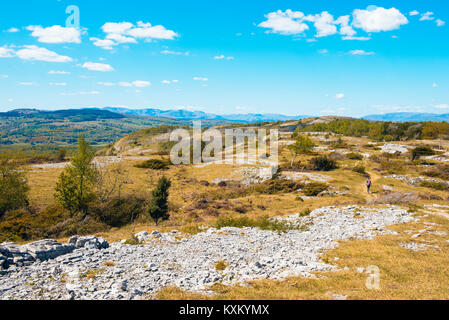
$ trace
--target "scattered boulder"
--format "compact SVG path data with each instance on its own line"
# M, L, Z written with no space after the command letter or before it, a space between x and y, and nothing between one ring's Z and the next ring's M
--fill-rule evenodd
M55 240L45 239L47 240L42 240L31 243L23 246L23 247L35 260L46 261L50 259L54 259L58 257L65 254L71 253L76 247L71 244L65 245L60 243Z
M109 243L105 240L102 238L98 238L94 236L90 236L82 237L78 236L74 236L70 238L68 243L75 246L76 249L84 248L93 249L105 249L109 247Z

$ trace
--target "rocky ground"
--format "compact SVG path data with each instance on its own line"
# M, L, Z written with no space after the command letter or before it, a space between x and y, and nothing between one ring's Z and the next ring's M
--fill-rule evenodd
M313 276L311 272L331 270L335 267L321 261L320 257L323 251L336 247L339 240L358 239L370 239L380 234L393 233L385 228L390 225L410 222L415 219L406 210L393 206L377 209L350 206L345 208L327 207L313 211L309 216L303 217L299 214L276 219L289 223L292 229L284 233L248 228L224 228L219 230L212 228L191 236L181 234L176 231L163 234L156 232L149 234L144 232L137 235L140 245L128 245L121 242L109 244L101 238L91 237L72 237L66 245L52 240L45 240L22 246L11 244L0 245L0 298L4 300L19 299L139 299L146 298L167 286L177 286L185 290L206 292L209 285L216 283L231 284L260 279L281 279L292 275ZM216 268L219 261L224 268Z

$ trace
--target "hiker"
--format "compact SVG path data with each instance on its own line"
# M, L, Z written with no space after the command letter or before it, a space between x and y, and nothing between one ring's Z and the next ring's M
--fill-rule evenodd
M366 182L367 190L368 193L370 193L370 190L372 183L370 179L369 178Z

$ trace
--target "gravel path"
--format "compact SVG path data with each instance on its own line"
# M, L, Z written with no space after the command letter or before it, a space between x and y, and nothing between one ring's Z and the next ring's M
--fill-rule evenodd
M119 242L111 244L108 248L96 240L89 246L72 241L78 248L71 253L62 255L52 260L35 262L27 266L12 266L8 269L0 271L0 299L141 299L165 287L174 285L186 290L207 292L207 286L219 282L227 285L257 279L282 279L292 275L313 276L310 272L332 270L333 266L324 263L319 259L324 250L328 250L337 246L339 240L358 239L373 239L376 235L392 233L384 228L390 225L410 222L415 219L405 210L393 206L382 209L374 209L351 206L342 208L327 207L316 210L307 217L302 217L298 214L286 217L278 218L300 228L283 233L268 231L252 228L225 228L218 230L212 228L202 233L188 237L177 232L162 234L154 232L150 235L144 232L137 235L146 245L125 245ZM215 269L217 261L225 261L226 268L220 271Z

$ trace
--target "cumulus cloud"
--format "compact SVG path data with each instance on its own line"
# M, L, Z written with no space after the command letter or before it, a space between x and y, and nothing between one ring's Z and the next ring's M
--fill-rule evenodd
M277 12L272 12L264 16L268 19L257 26L264 28L270 29L272 33L277 33L287 35L294 35L301 34L310 28L304 21L304 13L297 11L293 11L289 9L284 12L281 10L275 11Z
M106 50L112 50L113 48L114 45L115 47L118 43L108 39L102 39L94 37L92 37L88 40L91 40L95 46L100 47Z
M339 34L343 36L343 40L369 40L370 37L356 36L357 32L355 28L361 29L366 32L374 32L389 31L397 29L401 26L409 23L406 17L398 9L394 8L387 9L382 7L370 6L366 10L360 9L353 10L352 15L344 15L334 19L333 15L326 11L316 14L305 15L302 11L293 11L289 9L285 11L280 10L266 14L266 20L257 25L270 30L268 32L286 35L304 35L306 31L310 29L309 24L313 24L316 31L315 37L324 37Z
M19 85L26 86L32 86L37 85L33 82L19 82Z
M341 99L345 97L346 96L342 93L338 93L337 95L336 93L336 98L339 99Z
M110 50L117 45L127 43L138 43L137 39L143 39L146 41L150 41L154 39L173 40L180 35L175 32L168 29L161 25L151 25L151 23L145 23L139 20L136 27L133 23L127 22L110 22L106 23L101 27L102 31L106 34L105 39L93 38L89 40L93 41L93 44L106 50Z
M364 50L353 50L349 51L349 54L354 55L374 55L375 53L371 51L369 52L368 52Z
M328 52L328 50L326 49L322 49L318 50L318 53L323 54L327 54Z
M82 68L88 69L88 70L92 71L107 72L114 71L114 68L108 64L98 63L91 62L87 62L82 65Z
M439 104L441 105L436 105L435 108L440 109L449 109L449 104Z
M57 63L71 62L73 59L67 56L60 55L56 53L45 48L40 47L33 45L25 46L24 49L19 50L15 53L20 59L27 60L33 60L51 62L59 62Z
M50 82L49 85L52 86L66 86L67 84L66 82L62 82L58 83Z
M0 47L0 58L10 58L15 56L15 54L14 50L7 47Z
M32 31L31 36L36 37L39 42L46 43L81 43L81 32L79 29L71 27L62 27L58 25L53 25L55 26L44 28L41 26L30 26L26 27L27 30Z
M323 11L321 14L311 15L306 16L303 20L313 22L315 27L317 31L316 37L324 37L332 35L337 33L337 28L335 24L334 17L326 11ZM346 27L345 32L350 32L348 27L347 29ZM344 17L343 20L344 22Z
M415 10L413 12L412 10L409 14L410 16L414 16L419 15L419 11Z
M203 77L199 77L195 76L194 78L193 76L193 80L198 81L207 81L210 79Z
M98 91L81 91L79 92L66 93L62 93L60 94L66 96L83 95L98 95L102 93Z
M373 10L362 10L358 9L354 10L353 15L354 19L353 24L355 27L360 28L367 32L374 32L389 31L399 29L401 25L404 25L409 23L408 19L398 10L395 8L386 9L381 7L377 7Z

